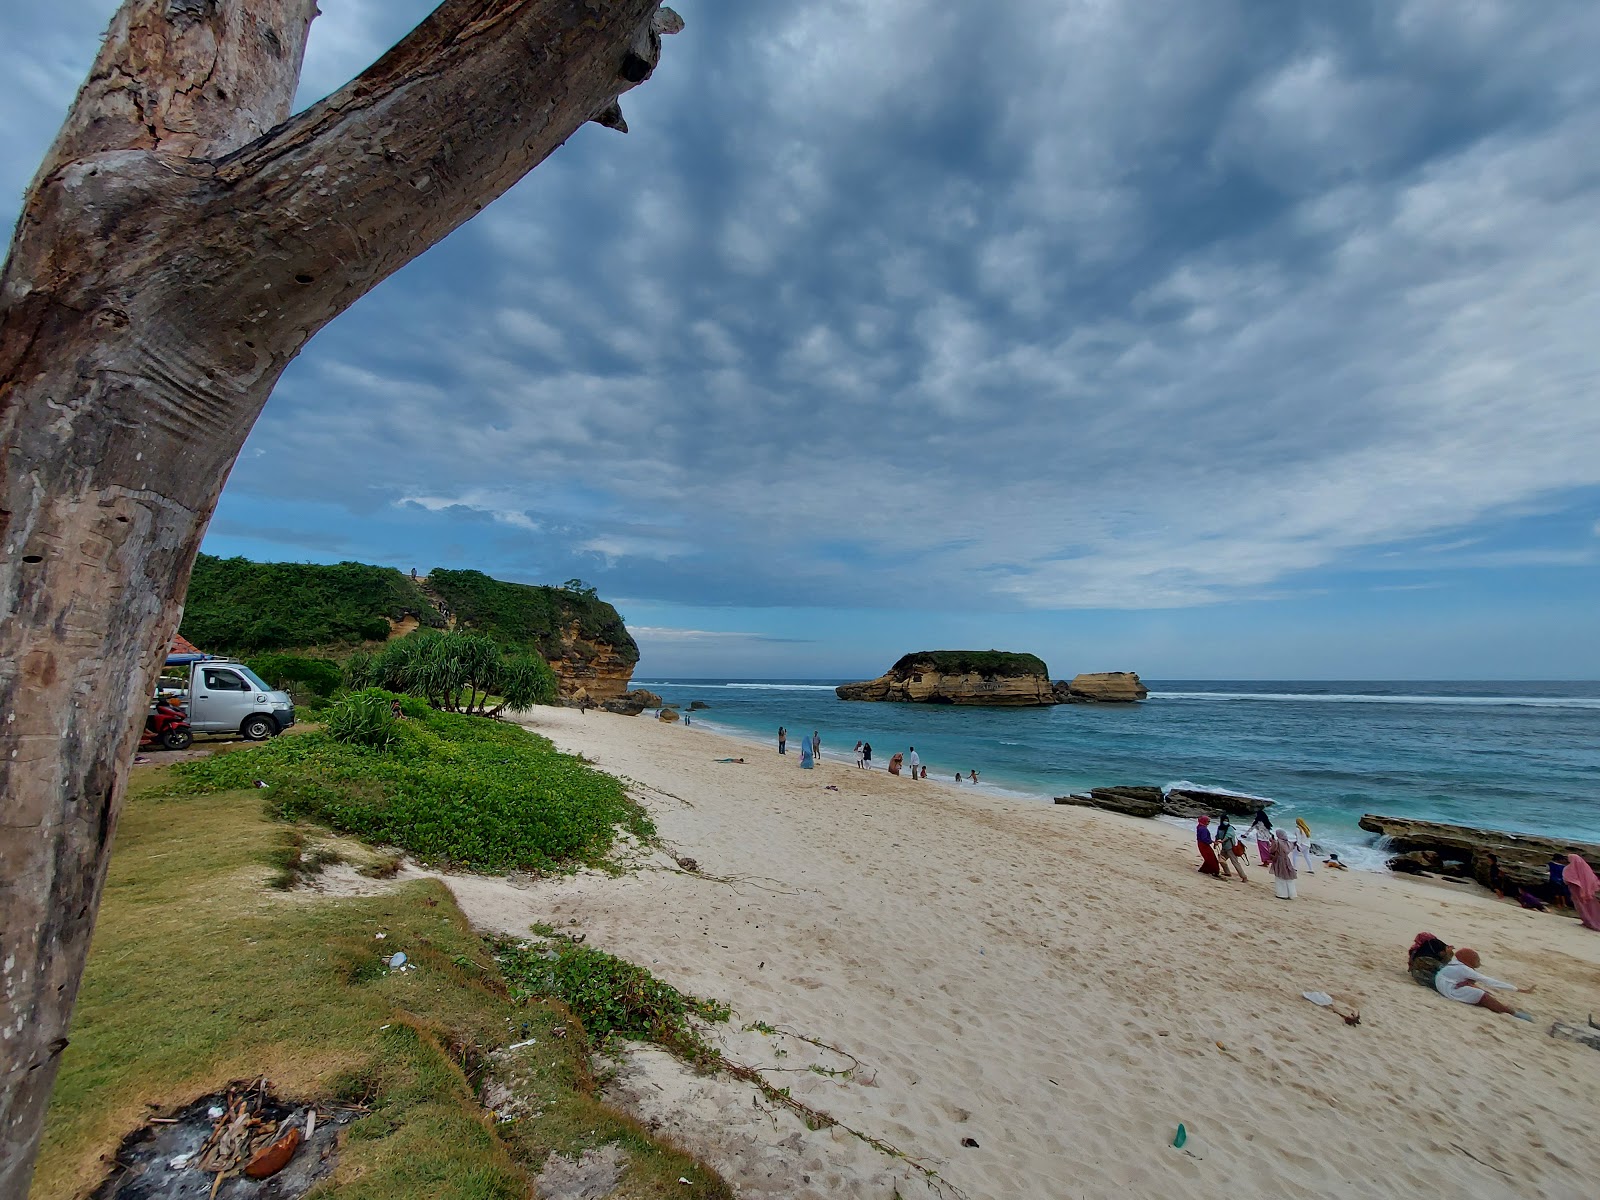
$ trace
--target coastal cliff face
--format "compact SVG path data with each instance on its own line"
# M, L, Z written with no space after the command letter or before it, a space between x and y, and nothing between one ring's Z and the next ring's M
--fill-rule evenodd
M562 631L559 644L547 659L557 677L560 697L564 699L579 699L581 690L591 702L599 704L623 697L627 692L637 654L630 656L611 643L584 637L578 622L574 621Z
M1070 682L1057 681L1054 686L1057 701L1061 703L1133 703L1147 699L1148 692L1135 672L1103 672L1076 675Z
M1035 656L994 651L926 651L904 656L888 672L874 680L838 686L835 694L843 700L903 702L978 706L1017 707L1045 706L1058 703L1044 663Z

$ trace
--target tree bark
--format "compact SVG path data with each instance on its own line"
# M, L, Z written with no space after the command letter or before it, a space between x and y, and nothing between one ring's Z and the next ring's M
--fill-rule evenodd
M176 628L194 554L237 453L283 369L322 325L509 188L591 117L618 126L617 96L648 77L659 56L661 34L682 26L657 0L448 0L378 63L334 95L287 121L315 0L128 0L117 14L92 72L28 193L0 282L0 753L0 1197L24 1196L91 934L122 793L152 687Z

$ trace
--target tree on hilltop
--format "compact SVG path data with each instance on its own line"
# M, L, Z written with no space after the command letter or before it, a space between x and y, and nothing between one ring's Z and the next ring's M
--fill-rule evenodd
M588 120L625 131L618 96L651 75L663 35L683 26L658 0L445 0L409 35L342 90L290 117L315 0L123 0L90 74L28 191L0 280L0 742L0 1029L0 1196L24 1196L88 948L130 760L154 681L177 626L190 568L225 478L281 372L323 325L513 185Z

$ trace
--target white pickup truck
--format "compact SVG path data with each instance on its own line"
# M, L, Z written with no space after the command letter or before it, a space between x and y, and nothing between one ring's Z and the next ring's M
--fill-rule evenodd
M195 733L239 733L249 740L264 740L295 724L295 715L292 698L285 692L272 689L243 663L234 660L207 659L191 664L189 691L177 697L187 710L190 727Z

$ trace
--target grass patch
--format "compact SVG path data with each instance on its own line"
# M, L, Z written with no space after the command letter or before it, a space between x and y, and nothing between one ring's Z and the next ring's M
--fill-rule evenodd
M172 768L139 774L123 812L93 944L47 1126L33 1192L36 1197L85 1196L97 1185L118 1142L157 1109L172 1109L233 1080L267 1076L280 1096L364 1104L371 1111L350 1126L338 1168L316 1192L317 1200L524 1200L546 1155L618 1141L634 1156L618 1196L727 1198L727 1186L698 1163L651 1140L642 1129L594 1098L582 1031L559 1002L514 998L486 945L470 930L445 888L429 880L403 885L381 896L339 900L289 899L266 889L267 860L283 846L285 829L263 817L259 791L185 795ZM476 1100L480 1073L502 1046L531 1039L515 1053L529 1116L497 1125ZM401 949L418 969L390 973L382 960Z
M731 1012L726 1004L686 995L642 968L602 951L552 935L539 942L523 943L502 939L493 943L496 960L510 985L513 997L559 999L579 1020L590 1038L603 1049L616 1038L630 1038L654 1042L705 1068L717 1064L719 1056L689 1021L692 1015L711 1021L727 1021Z
M598 865L614 845L618 825L644 841L654 837L654 824L618 781L557 750L546 740L519 727L475 717L435 712L417 700L405 698L406 720L395 721L382 746L351 744L324 730L271 741L246 752L216 756L177 767L183 790L198 794L249 787L254 780L265 781L268 812L287 821L312 821L372 843L399 847L425 863L486 872L559 870L578 864Z

